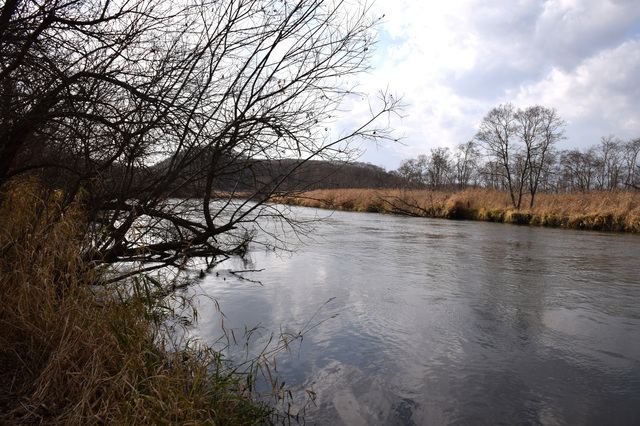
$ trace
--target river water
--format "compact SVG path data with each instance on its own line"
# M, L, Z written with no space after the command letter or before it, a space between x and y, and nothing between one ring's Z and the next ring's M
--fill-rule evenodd
M274 253L255 246L246 260L233 259L223 263L200 283L200 290L217 300L226 317L223 324L237 336L244 328L259 325L267 330L297 332L311 319L316 326L278 360L278 371L290 386L301 385L313 390L318 397L306 412L306 424L463 425L473 424L610 425L640 425L640 236L572 231L476 222L401 217L375 214L332 212L291 255ZM212 342L220 336L221 315L210 304L202 303L198 330L201 340ZM330 213L295 207L292 211L304 220ZM255 339L252 347L259 347L269 336ZM263 270L242 273L243 279L230 271Z

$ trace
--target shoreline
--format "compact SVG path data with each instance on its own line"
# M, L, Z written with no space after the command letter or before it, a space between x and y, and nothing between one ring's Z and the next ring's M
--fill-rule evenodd
M525 197L523 205L528 206L517 210L512 206L508 193L495 190L473 188L464 190L447 192L442 191L390 189L346 189L309 191L292 196L274 197L271 202L282 204L346 211L367 212L460 220L471 220L570 229L633 233L640 234L640 191L609 191L585 193L553 194L543 193L537 194L533 208L529 208L529 198Z

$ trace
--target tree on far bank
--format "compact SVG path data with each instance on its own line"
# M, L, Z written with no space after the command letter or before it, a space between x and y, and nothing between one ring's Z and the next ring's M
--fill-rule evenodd
M600 144L580 149L556 150L555 143L564 138L564 123L553 109L543 109L538 132L540 137L537 142L530 144L529 153L521 146L510 154L510 171L514 181L519 182L516 178L522 178L522 189L529 192L533 201L538 192L583 192L626 189L640 190L640 167L638 158L640 154L640 138L631 139L625 142L612 135L601 138ZM458 189L464 189L469 183L468 176L474 176L472 184L503 191L509 191L504 165L487 149L484 154L477 148L478 141L473 140L458 146L454 152L454 165ZM416 163L406 160L408 165ZM534 206L531 201L528 206Z
M623 147L624 152L623 155L624 160L625 178L624 185L627 187L631 187L636 189L640 189L640 166L638 163L638 157L640 154L640 137L626 142Z
M556 143L564 138L565 126L566 124L559 116L556 109L545 108L538 106L526 108L522 113L525 118L521 118L522 131L520 132L521 136L521 140L525 143L526 154L528 165L528 185L531 198L529 208L533 207L536 194L542 179L546 177L544 173L547 169ZM526 132L524 127L529 127Z
M449 147L439 147L431 149L427 164L427 171L428 183L432 189L437 190L445 189L450 183L450 182L453 177L453 164Z
M427 166L429 160L426 155L420 155L416 158L411 158L403 160L396 171L397 175L406 181L410 185L419 188L425 185Z
M584 193L589 192L592 188L596 173L596 169L598 166L597 160L594 154L594 148L583 151L577 149L562 151L560 160L561 166L561 174L559 177L562 183L560 185L563 190L568 192L577 191Z
M456 182L458 189L463 189L470 185L472 178L480 166L481 154L474 140L469 141L458 145L454 152L454 165L456 178Z
M619 185L621 177L622 157L622 141L613 135L607 135L602 137L596 151L599 158L598 162L599 166L598 172L596 176L596 186L598 190L610 190L617 189Z
M416 158L407 159L402 161L399 167L396 171L396 174L407 182L411 186L417 188L428 187L434 190L440 190L444 189L450 184L453 177L453 163L449 148L445 147L430 149L430 155L420 155Z
M559 180L558 186L564 191L573 191L588 192L594 190L600 191L624 189L639 189L640 177L640 167L638 167L638 156L640 152L640 138L632 139L624 142L612 134L601 138L599 144L582 149L574 149L561 152Z
M510 102L494 108L483 118L475 137L485 148L489 154L500 167L507 184L512 203L516 209L520 209L524 192L528 188L530 195L530 207L533 207L535 196L548 161L555 144L564 137L564 129L565 123L558 115L556 110L539 106L532 106L522 109L516 109Z
M518 123L516 119L516 108L510 103L505 103L493 109L484 117L474 138L486 149L490 157L499 167L499 173L505 180L507 185L507 189L514 207L517 205L515 196L515 192L522 189L516 187L517 180L514 180L514 161L518 152L515 139L518 129Z

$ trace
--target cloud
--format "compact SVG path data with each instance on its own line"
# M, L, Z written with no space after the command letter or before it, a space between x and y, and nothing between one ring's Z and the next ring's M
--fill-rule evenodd
M635 1L610 1L594 0L588 1L566 0L546 1L543 12L537 22L534 38L539 54L548 57L556 64L560 64L567 69L571 69L580 63L585 58L593 55L604 49L613 47L629 36L629 31L638 33L633 29L637 24L640 17L640 9Z
M534 84L522 86L516 98L517 104L532 104L537 103L558 108L561 116L569 122L573 134L580 135L579 139L586 142L596 143L600 137L612 133L624 139L640 136L640 119L637 99L640 99L640 40L630 40L613 49L608 49L586 59L572 71L568 72L556 67L542 80Z
M453 146L472 137L481 119L491 108L508 101L523 106L538 104L558 108L561 115L568 123L566 145L595 144L601 135L612 133L623 138L640 136L639 109L637 102L640 86L640 3L635 0L464 0L432 3L404 0L378 0L373 11L377 16L386 15L379 29L378 48L372 73L360 79L363 87L371 93L380 88L403 94L410 105L406 110L406 118L392 123L406 133L405 146L390 146L383 165L394 169L404 157L422 154L437 146ZM374 151L370 158L380 158ZM370 161L365 153L364 161Z

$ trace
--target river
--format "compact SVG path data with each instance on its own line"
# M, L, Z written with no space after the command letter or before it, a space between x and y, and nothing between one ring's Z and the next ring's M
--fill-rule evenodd
M201 291L217 300L226 317L223 324L238 335L245 326L296 332L320 309L311 324L330 318L307 333L291 352L278 357L278 371L290 386L302 385L316 392L317 400L306 410L306 424L349 425L407 425L530 424L535 425L640 424L640 236L527 227L478 222L414 218L362 213L335 212L317 224L313 233L290 256L254 247L245 260L233 259L223 263L199 283ZM200 310L198 334L203 341L212 342L220 335L221 315L204 301ZM307 208L292 208L301 220L331 213ZM254 341L257 347L266 341L268 332ZM242 273L243 279L230 272L240 270L262 270Z

